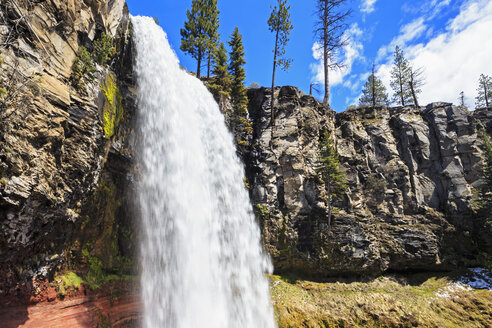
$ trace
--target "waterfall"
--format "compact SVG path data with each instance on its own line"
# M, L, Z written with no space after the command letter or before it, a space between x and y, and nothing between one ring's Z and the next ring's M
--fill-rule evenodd
M261 248L260 231L255 221L248 195L243 183L244 169L236 154L232 136L227 129L217 104L202 82L188 74L180 68L178 59L169 44L165 32L149 17L132 17L137 58L135 69L138 83L139 131L142 140L139 155L142 173L138 194L143 234L141 244L141 280L144 309L144 328L190 328L194 327L213 328L275 328L265 272L271 270L271 264Z

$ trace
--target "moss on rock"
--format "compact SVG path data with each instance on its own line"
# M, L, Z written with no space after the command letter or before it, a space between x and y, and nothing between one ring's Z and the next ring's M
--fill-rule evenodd
M69 291L74 291L79 290L84 281L81 277L80 277L74 272L70 271L60 275L56 276L52 284L55 288L59 296L65 297Z
M122 95L117 85L116 84L116 80L114 74L108 74L104 82L101 86L101 90L103 91L105 97L105 101L103 106L102 115L102 122L105 136L108 140L114 135L117 128L121 121L123 120L124 110L122 103Z

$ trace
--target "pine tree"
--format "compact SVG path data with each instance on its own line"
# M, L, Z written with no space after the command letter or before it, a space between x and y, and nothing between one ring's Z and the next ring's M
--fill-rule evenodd
M337 151L334 146L329 134L326 130L322 136L320 142L320 151L319 164L317 171L325 185L325 189L327 197L326 198L328 208L327 213L328 225L331 225L332 204L333 198L337 198L343 195L347 188L346 175L339 169L340 165L339 156Z
M342 66L337 61L336 52L345 45L346 45L347 41L344 35L347 25L345 22L346 18L351 14L351 10L341 11L339 8L345 4L348 0L316 0L317 10L316 9L317 21L315 31L320 46L323 54L324 78L324 83L325 93L323 102L325 105L329 105L330 92L329 85L329 72L330 68Z
M246 76L244 66L246 62L244 58L244 47L242 41L242 37L237 26L230 38L232 39L228 43L231 48L230 57L229 72L231 76L231 96L233 105L241 111L247 112L246 107L248 102L247 95L246 97L247 90L244 84L245 78Z
M391 72L391 86L394 91L393 102L398 103L402 106L408 105L411 101L411 93L409 89L410 75L410 66L408 60L404 56L403 51L396 45L394 56L394 64L393 68Z
M217 85L221 92L222 92L229 96L230 95L231 79L228 69L228 58L227 51L224 45L224 43L220 43L219 48L215 51L214 58L215 65L212 73L215 75L215 85Z
M207 51L211 46L210 35L213 35L214 23L212 17L211 18L212 12L210 8L209 0L193 0L191 11L187 9L187 20L183 29L181 29L180 33L182 37L180 49L185 52L188 52L191 56L197 60L197 77L200 78L201 74L202 61L207 55Z
M370 106L374 107L379 106L388 106L389 103L387 94L386 89L384 85L380 79L375 75L375 68L374 63L372 67L372 72L364 86L362 92L363 94L359 101L360 106Z
M217 0L208 0L207 9L207 15L210 19L210 27L208 31L207 54L208 58L207 67L207 79L211 78L210 77L210 70L212 66L216 51L219 40L219 36L218 29L220 24L219 21L219 14L220 12L217 7Z
M245 70L243 66L245 65L244 53L244 49L241 35L238 28L236 27L228 43L231 49L230 54L229 74L231 75L231 84L230 91L233 108L233 111L231 119L231 128L233 133L236 137L236 142L240 147L247 146L253 129L248 119L247 103L248 105L247 90L244 84L245 78Z
M274 58L273 63L271 107L271 125L273 129L275 116L274 111L274 95L275 81L276 67L278 66L283 70L289 70L292 60L292 59L284 57L286 52L285 48L289 41L289 35L293 27L292 23L290 20L290 6L287 5L287 0L277 0L277 6L273 7L271 15L268 20L269 30L275 33Z
M479 88L477 89L478 95L476 98L476 106L477 108L484 107L488 108L491 104L492 98L492 78L483 74L482 73L479 79Z

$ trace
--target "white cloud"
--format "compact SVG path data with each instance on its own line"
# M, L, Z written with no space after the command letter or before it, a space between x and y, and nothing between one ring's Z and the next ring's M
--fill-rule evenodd
M432 19L438 15L441 11L451 3L451 0L433 0L428 8L427 5L423 11L428 12L432 13L426 18L428 19Z
M340 69L330 69L329 75L330 79L330 86L335 86L343 83L345 77L351 73L353 64L357 60L366 60L363 56L363 46L361 40L363 33L355 22L346 32L345 31L348 42L343 48L340 55L338 57L339 62L342 62L344 66ZM317 62L310 65L313 76L312 81L317 83L324 84L324 71L322 49L318 43L314 43L312 49L314 58Z
M362 12L368 14L372 13L375 9L375 4L377 0L362 0L361 6L360 8Z
M474 1L469 1L463 4L460 11L460 14L450 22L449 27L450 30L455 33L461 31L467 27L471 24L491 14L491 4L489 0L476 0Z
M422 88L421 105L437 101L443 101L457 103L457 99L461 91L465 92L467 106L473 108L479 74L492 74L491 58L492 54L492 38L489 33L492 29L492 2L488 0L469 0L462 6L459 14L447 24L445 31L424 44L414 44L403 48L413 67L423 67L426 80L426 84ZM390 73L392 62L392 56L387 56L385 64L378 69L378 74L389 90Z
M384 46L379 49L376 61L379 62L384 59L389 55L387 54L393 53L396 46L405 47L407 44L423 35L423 33L427 30L427 26L425 23L425 17L421 17L416 19L405 25L400 28L400 34L391 41L388 45Z

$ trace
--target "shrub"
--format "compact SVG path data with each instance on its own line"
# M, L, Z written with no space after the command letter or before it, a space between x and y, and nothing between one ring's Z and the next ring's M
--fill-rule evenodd
M94 79L95 66L94 65L90 54L88 50L82 45L80 52L75 61L72 68L72 85L80 91L84 89L87 82L91 83Z
M105 65L108 61L115 53L115 49L113 43L113 38L105 33L103 32L100 38L95 41L94 44L93 57L96 62L101 65Z

